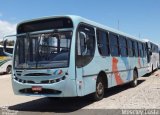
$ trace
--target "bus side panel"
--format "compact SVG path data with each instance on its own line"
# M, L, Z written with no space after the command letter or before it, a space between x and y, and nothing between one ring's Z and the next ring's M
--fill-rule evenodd
M111 87L119 85L124 84L132 80L133 73L131 69L130 60L130 58L126 57L112 57L111 62L112 62L112 66L111 70L110 70L112 74L111 73L112 78L112 82L111 85L112 83Z
M100 71L105 69L107 66L106 66L107 64L106 59L102 59L101 57L97 56L95 56L92 61L92 62L87 65L88 66L83 67L82 74L83 72L83 78L82 76L83 81L82 86L83 87L82 90L82 96L85 95L92 93L96 91L96 82L98 75Z
M141 57L143 58L139 58L139 64L138 73L138 77L140 77L146 74L147 73L148 73L147 67L148 69L147 65L148 67L147 62L147 61L146 57Z
M123 81L123 83L126 83L132 80L133 78L132 79L133 74L132 76L132 72L131 68L132 70L131 65L132 67L131 63L133 59L131 56L131 58L127 57L119 57L119 67L120 75Z
M35 84L21 83L15 80L13 75L12 79L12 83L14 94L18 95L35 96L40 96L55 97L73 97L77 96L76 88L75 84L75 80L73 80L67 77L65 80L52 84ZM62 91L62 93L58 94L45 94L41 93L43 94L27 93L20 93L19 91L22 89L30 89L34 86L40 86L46 89L52 89Z

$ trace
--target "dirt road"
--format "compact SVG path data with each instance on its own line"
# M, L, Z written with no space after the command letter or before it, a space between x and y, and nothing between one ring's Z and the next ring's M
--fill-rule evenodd
M0 107L5 106L9 106L25 102L30 101L35 99L39 99L37 97L33 97L19 96L14 95L12 88L11 79L11 75L0 75Z

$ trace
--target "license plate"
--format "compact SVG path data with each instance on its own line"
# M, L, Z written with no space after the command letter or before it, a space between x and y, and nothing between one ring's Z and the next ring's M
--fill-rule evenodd
M32 91L42 91L42 87L40 86L32 86Z

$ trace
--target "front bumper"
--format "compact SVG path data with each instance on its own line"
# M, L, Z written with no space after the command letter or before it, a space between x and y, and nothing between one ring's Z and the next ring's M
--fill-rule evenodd
M15 94L16 95L20 95L33 96L37 96L54 97L76 97L77 95L76 87L76 83L75 80L74 80L67 78L64 80L59 81L59 82L47 84L45 83L46 84L40 83L42 84L37 83L39 84L33 83L35 84L29 83L25 83L19 82L19 81L14 78L16 77L12 77L12 84L13 90ZM42 87L42 91L40 92L36 92L32 91L32 87L34 86L38 86Z

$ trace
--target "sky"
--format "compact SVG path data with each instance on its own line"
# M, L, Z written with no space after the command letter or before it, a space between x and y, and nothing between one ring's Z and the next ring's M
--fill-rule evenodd
M6 35L10 34L14 34L16 30L16 25L21 22L25 20L37 18L47 16L62 15L66 15L70 14L74 15L78 15L94 21L110 27L116 29L120 28L118 29L121 31L139 38L140 39L148 39L156 43L160 44L160 0L1 0L0 3L0 39L1 39Z

